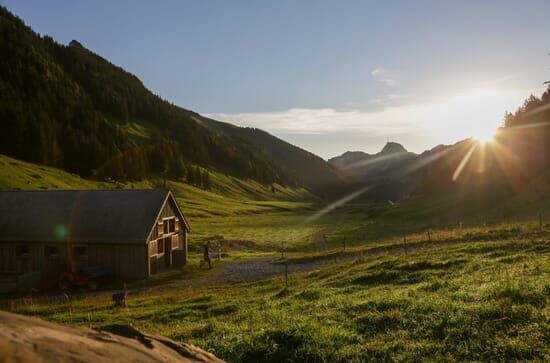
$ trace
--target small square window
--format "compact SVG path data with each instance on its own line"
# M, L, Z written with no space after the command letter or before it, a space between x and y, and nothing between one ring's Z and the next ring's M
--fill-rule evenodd
M88 247L86 246L75 246L73 249L73 255L76 260L84 260L88 258Z
M17 258L23 258L30 257L31 251L30 245L16 245L15 253Z
M163 223L161 220L159 223L158 221L157 228L157 235L158 237L162 236L164 229Z
M57 246L45 246L44 249L44 256L47 258L54 258L59 256L59 247Z

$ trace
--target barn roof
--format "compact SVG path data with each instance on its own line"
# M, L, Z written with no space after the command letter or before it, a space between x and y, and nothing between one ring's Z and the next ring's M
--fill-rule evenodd
M170 200L176 207L177 213L181 213L170 191L165 189L129 190L116 189L118 190L63 190L31 191L0 191L0 241L43 242L68 241L79 243L145 243L164 204ZM189 225L181 214L182 225L189 231Z

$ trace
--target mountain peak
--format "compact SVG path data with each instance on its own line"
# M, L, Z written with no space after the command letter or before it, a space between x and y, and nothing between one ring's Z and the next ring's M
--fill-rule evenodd
M76 40L75 41L74 39L69 42L68 46L74 48L84 48L84 46Z
M388 141L385 145L380 153L383 154L403 153L406 153L407 151L401 144L394 142L390 142Z

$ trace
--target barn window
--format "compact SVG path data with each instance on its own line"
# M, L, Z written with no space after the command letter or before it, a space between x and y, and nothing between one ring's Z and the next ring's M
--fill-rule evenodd
M75 246L73 249L73 255L76 260L86 260L88 257L88 247L86 246Z
M165 234L169 233L169 221L167 220L165 220L163 224L164 228L163 233L164 231L164 235Z
M164 226L162 221L159 221L157 225L157 232L159 233L157 233L159 237L163 234Z
M30 245L16 245L15 252L16 258L25 258L30 257L31 253L31 250Z
M169 223L169 232L171 233L175 232L175 219L173 218L168 221Z
M54 258L59 256L59 247L55 246L45 246L44 249L44 256L47 258Z
M157 254L160 254L164 253L164 244L162 240L158 241L157 242Z

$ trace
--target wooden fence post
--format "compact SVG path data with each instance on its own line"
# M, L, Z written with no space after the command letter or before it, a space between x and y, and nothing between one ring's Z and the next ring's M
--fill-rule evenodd
M431 233L429 229L428 232L428 241L431 242Z
M288 263L285 263L285 287L289 286L288 285Z

